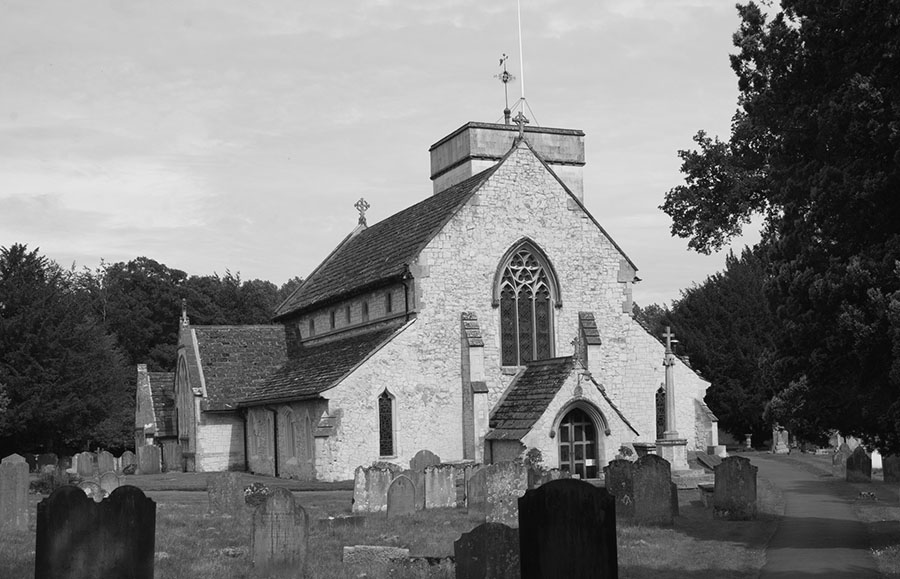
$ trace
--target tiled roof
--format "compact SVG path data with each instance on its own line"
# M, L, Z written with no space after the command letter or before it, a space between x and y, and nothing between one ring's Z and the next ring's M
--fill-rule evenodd
M175 373L165 372L148 372L152 406L156 428L156 437L168 437L177 435L176 422L176 412L174 386Z
M406 267L415 259L423 247L455 213L456 211L495 170L495 166L364 229L346 239L275 311L276 319L292 314L311 305L357 292L403 275Z
M254 383L252 387L246 391L239 402L241 406L250 406L254 404L277 401L298 400L311 398L339 384L341 380L397 334L407 324L402 319L368 331L310 345L301 345L296 354L292 352L292 358L271 375Z
M214 411L235 409L235 400L240 399L250 388L253 381L266 377L283 365L287 358L285 326L281 325L250 325L246 326L190 326L195 331L206 388L207 398L204 402L204 410Z
M532 427L544 412L574 368L574 359L572 356L529 362L523 372L519 374L510 387L509 391L491 415L489 425L492 430L488 434L489 439L521 439Z

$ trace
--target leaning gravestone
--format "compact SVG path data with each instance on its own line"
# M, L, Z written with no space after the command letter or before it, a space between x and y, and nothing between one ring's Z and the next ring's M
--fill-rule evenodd
M253 513L252 526L252 558L255 569L264 576L286 569L293 570L296 577L303 577L307 558L309 530L307 513L301 506L297 505L293 496L289 490L277 487Z
M883 474L884 483L900 483L900 455L885 455L882 460Z
M99 452L97 455L97 466L99 474L115 470L115 457L109 452L104 450Z
M387 495L387 518L392 519L396 517L415 514L415 503L416 491L414 482L408 477L404 475L398 475L391 483Z
M743 457L734 456L725 458L714 470L715 481L714 496L713 501L715 518L731 520L752 520L756 518L757 506L757 467L752 465L749 459Z
M119 476L113 471L107 471L100 475L99 480L99 485L103 492L107 495L111 494L115 489L121 486L122 482Z
M137 487L123 486L115 490L109 498L99 503L94 503L78 487L67 485L57 489L37 505L37 520L35 566L35 579L89 579L108 578L153 579L154 571L156 504Z
M229 471L210 475L207 479L207 489L210 512L219 514L236 515L243 512L246 505L240 473Z
M154 445L145 445L137 448L138 473L143 475L158 474L161 472L160 459L160 448Z
M578 579L597 578L618 578L616 531L615 500L606 490L582 481L571 479L562 479L548 483L528 492L518 500L521 573L521 579L556 578Z
M527 467L517 462L504 462L486 467L486 521L503 523L512 526L518 526L518 499L523 496L528 489Z
M25 459L19 455L13 454L0 461L0 530L27 531L28 527L28 504L29 468Z
M648 525L671 526L674 522L674 517L677 513L677 488L673 491L673 483L671 477L670 463L660 456L649 454L638 459L633 465L633 480L634 514L636 522ZM673 493L675 498L673 502Z
M872 463L871 459L863 447L860 444L852 453L846 461L846 478L847 482L871 482L872 478Z
M441 461L439 456L428 450L419 450L416 454L410 461L410 470L423 473L426 467L440 464Z
M520 579L519 542L519 531L501 523L483 523L467 533L462 534L454 543L454 550L456 570L456 579Z
M424 474L425 486L425 509L446 508L454 508L457 504L456 477L455 468L451 465L432 465L425 468Z
M55 468L58 464L58 458L56 454L52 453L44 453L37 456L37 465L38 471L42 471L45 466L51 465Z
M131 465L136 465L137 461L134 453L129 450L125 450L119 459L119 467L117 471L121 474L125 474L124 472L127 467Z
M635 511L633 476L633 466L631 461L623 459L616 459L609 462L604 469L605 487L609 493L614 496L616 503L616 512L619 519L628 519L634 517Z
M393 472L390 468L374 467L364 467L360 466L355 470L354 481L354 493L352 509L353 513L366 512L381 512L387 510L387 492L393 477Z
M832 457L832 473L835 478L845 478L846 474L846 462L852 452L846 443L842 443Z

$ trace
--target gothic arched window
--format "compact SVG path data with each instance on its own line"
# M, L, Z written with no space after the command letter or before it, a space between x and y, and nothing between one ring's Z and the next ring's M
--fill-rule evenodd
M393 398L386 389L378 398L379 443L379 452L380 456L394 456L393 411Z
M529 243L523 243L508 255L500 273L498 289L500 313L502 364L508 366L522 365L530 361L551 358L554 352L552 312L553 305L558 299L552 271L536 248Z

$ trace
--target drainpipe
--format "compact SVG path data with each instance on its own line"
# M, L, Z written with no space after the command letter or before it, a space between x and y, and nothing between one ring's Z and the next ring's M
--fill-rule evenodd
M405 321L409 321L410 317L409 300L409 288L408 281L414 279L409 269L408 264L404 264L404 270L401 276L401 282L404 288L405 310Z
M248 439L249 435L248 424L249 408L243 408L241 414L243 421L243 426L244 434L243 438L244 472L250 472L249 457L249 450Z

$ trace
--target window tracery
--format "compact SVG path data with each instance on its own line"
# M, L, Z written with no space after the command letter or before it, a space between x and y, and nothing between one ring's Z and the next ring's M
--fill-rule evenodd
M553 353L552 306L554 299L554 284L548 268L528 244L523 244L510 257L500 278L499 299L501 323L502 365L521 365L530 361L551 358Z

